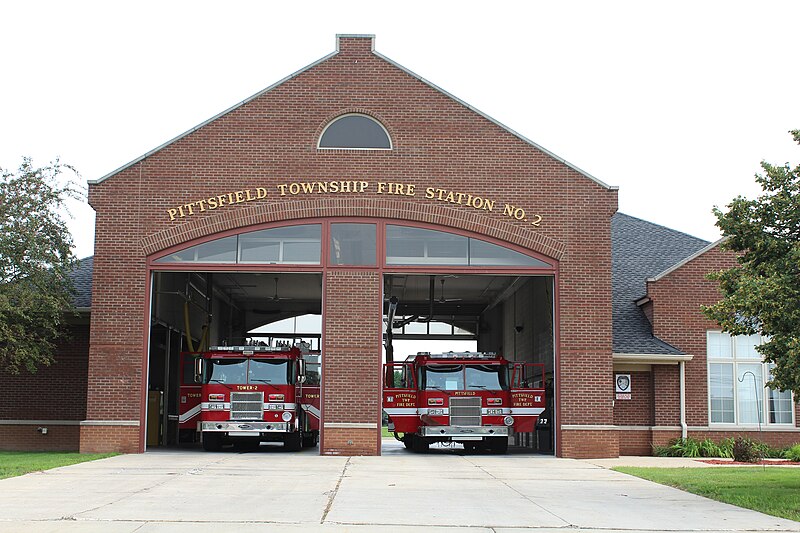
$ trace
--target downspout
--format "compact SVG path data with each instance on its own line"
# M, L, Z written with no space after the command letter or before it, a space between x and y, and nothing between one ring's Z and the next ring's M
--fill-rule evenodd
M680 415L681 435L682 439L686 439L688 435L688 428L686 422L685 386L685 361L679 361L680 387Z

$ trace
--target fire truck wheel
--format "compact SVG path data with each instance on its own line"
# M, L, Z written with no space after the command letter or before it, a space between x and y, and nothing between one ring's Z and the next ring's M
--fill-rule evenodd
M284 438L284 447L286 451L300 451L302 444L302 432L287 433Z
M424 453L429 450L430 442L424 438L415 436L412 441L412 450L417 453Z
M222 434L220 433L204 432L202 435L202 443L204 451L219 452L222 448Z
M503 454L507 453L508 447L508 439L504 437L497 437L493 438L489 438L487 444L490 452L494 454Z
M309 432L304 435L302 441L302 447L315 447L318 442L318 436L316 432Z
M411 449L412 447L413 435L411 434L405 434L402 439L401 439L406 449Z

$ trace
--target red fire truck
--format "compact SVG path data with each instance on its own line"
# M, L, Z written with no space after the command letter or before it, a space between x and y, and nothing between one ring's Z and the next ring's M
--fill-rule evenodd
M183 352L181 359L183 380L180 386L179 428L184 438L188 435L194 440L198 435L206 451L219 451L225 443L231 443L238 449L248 450L257 449L262 441L282 441L286 449L293 450L317 445L320 415L319 354L311 354L297 346L217 346L201 353Z
M531 432L545 407L544 366L539 364L511 362L492 353L456 352L433 354L421 352L403 362L385 364L383 407L389 418L389 430L411 450L423 453L434 442L459 442L469 451L486 450L496 453L506 453L508 446L508 439L512 429L516 432Z

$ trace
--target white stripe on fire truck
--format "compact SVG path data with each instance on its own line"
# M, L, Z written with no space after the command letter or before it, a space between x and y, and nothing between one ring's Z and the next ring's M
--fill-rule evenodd
M543 408L519 408L513 407L515 408L511 408L511 415L537 415L541 414L544 410Z
M319 410L314 406L311 404L301 404L302 409L318 419L322 418L321 417L321 414Z
M418 413L417 408L397 408L395 407L393 408L388 407L383 409L390 415L417 415Z
M179 415L179 423L183 423L188 421L192 418L198 415L201 411L201 406L202 405L198 404L184 413Z

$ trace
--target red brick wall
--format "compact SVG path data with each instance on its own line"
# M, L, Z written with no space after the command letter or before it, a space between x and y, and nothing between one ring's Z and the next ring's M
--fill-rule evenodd
M379 272L366 270L359 271L331 269L326 274L324 284L324 307L322 413L325 424L373 424L373 428L332 428L323 426L320 449L322 454L351 455L378 455L380 451L381 389L380 375L382 366L381 339L382 280Z
M649 429L644 429L640 430L623 430L619 431L619 455L624 456L648 456L652 455L652 449L653 432Z
M611 424L613 420L609 379L611 374L610 219L617 207L617 192L603 187L372 53L370 39L342 39L339 53L186 136L101 183L90 186L90 202L97 212L95 270L88 417L94 420L139 420L141 407L130 399L141 394L147 281L146 256L193 239L267 222L325 216L367 216L420 221L485 234L561 260L559 265L561 388L560 422L572 424ZM392 151L316 150L317 136L331 119L345 112L364 112L380 119L391 135L395 147ZM361 194L277 196L278 183L334 179L394 182L417 185L417 196L397 198L369 190ZM227 192L264 187L270 192L267 199L200 213L170 222L167 209ZM438 187L497 200L497 208L490 212L424 198L425 187ZM505 202L544 216L540 228L502 213ZM380 313L379 307L371 307L368 312Z
M0 370L0 383L2 383L2 401L0 401L0 420L20 419L31 420L81 420L85 417L86 397L86 377L88 362L88 341L89 325L69 326L66 338L58 342L55 353L55 362L49 366L40 367L34 374L24 370L15 375Z
M614 403L614 424L625 426L652 426L654 418L653 401L653 382L651 372L630 372L631 378L631 400L616 400Z
M580 459L611 457L617 457L620 452L620 445L619 440L621 432L610 430L562 430L561 456Z
M115 425L103 426L91 425L91 426L80 426L80 453L103 453L111 451L116 451L122 453L136 453L141 451L139 442L140 438L138 426L127 426Z
M57 343L54 364L40 368L34 374L24 371L16 375L0 371L0 382L2 386L2 399L0 403L0 420L23 420L47 422L61 422L62 424L39 423L16 425L0 424L0 450L78 450L78 422L84 419L86 410L89 325L73 325L68 327L67 336ZM43 435L35 430L42 426L48 427L48 433ZM73 424L63 425L63 421L73 421Z
M321 452L324 455L341 455L348 456L379 455L379 433L376 429L358 428L333 428L326 428L324 431L324 442L322 443Z
M654 394L654 418L656 426L676 426L680 424L680 391L679 368L677 365L653 365ZM688 401L688 389L687 391L687 403Z
M685 264L657 281L647 283L648 293L653 305L653 334L694 357L686 363L686 417L688 426L708 426L708 407L706 337L707 330L720 330L717 324L705 318L700 311L700 306L713 304L721 297L716 283L705 279L707 273L732 267L736 264L735 255L715 247ZM678 375L676 367L665 367L656 374L656 419L656 425L675 425L679 423L678 412ZM795 404L795 422L800 421L800 408ZM800 440L800 434L793 432L795 442ZM768 437L779 440L785 437Z
M23 451L77 451L79 447L80 428L77 422L72 425L52 424L6 425L0 425L0 450ZM48 428L46 435L37 430L42 427Z

